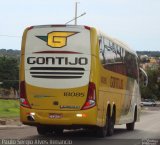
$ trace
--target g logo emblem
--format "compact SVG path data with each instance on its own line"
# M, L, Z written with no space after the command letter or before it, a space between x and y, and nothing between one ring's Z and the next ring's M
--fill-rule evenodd
M48 46L55 48L59 48L63 47L67 45L67 38L79 32L66 32L58 31L54 31L50 33L48 33L48 36L35 36L37 37L46 42L47 42Z
M71 36L75 34L75 32L52 32L48 34L48 45L52 47L56 47L59 48L65 46L67 43L67 37Z

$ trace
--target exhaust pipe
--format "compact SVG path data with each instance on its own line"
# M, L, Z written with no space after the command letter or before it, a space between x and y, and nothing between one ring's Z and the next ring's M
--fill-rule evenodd
M35 121L35 119L33 115L28 115L30 116L27 116L28 121Z

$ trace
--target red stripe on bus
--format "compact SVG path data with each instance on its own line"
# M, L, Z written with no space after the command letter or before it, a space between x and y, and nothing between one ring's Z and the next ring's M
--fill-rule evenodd
M37 52L33 52L36 53L53 53L66 54L83 54L79 52L67 51L39 51Z

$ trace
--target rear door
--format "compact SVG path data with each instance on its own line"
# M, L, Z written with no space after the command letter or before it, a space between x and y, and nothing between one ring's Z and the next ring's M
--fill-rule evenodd
M32 108L40 109L71 110L79 109L82 107L86 100L88 90L88 86L90 73L91 60L90 31L82 26L36 26L29 30L27 34L26 40L25 53L25 77L28 101L32 106Z

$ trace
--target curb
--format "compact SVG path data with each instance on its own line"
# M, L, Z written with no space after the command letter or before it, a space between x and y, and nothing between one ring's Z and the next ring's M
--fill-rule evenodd
M16 125L0 125L0 130L14 129L22 129L28 127L27 125L18 125L20 126Z

